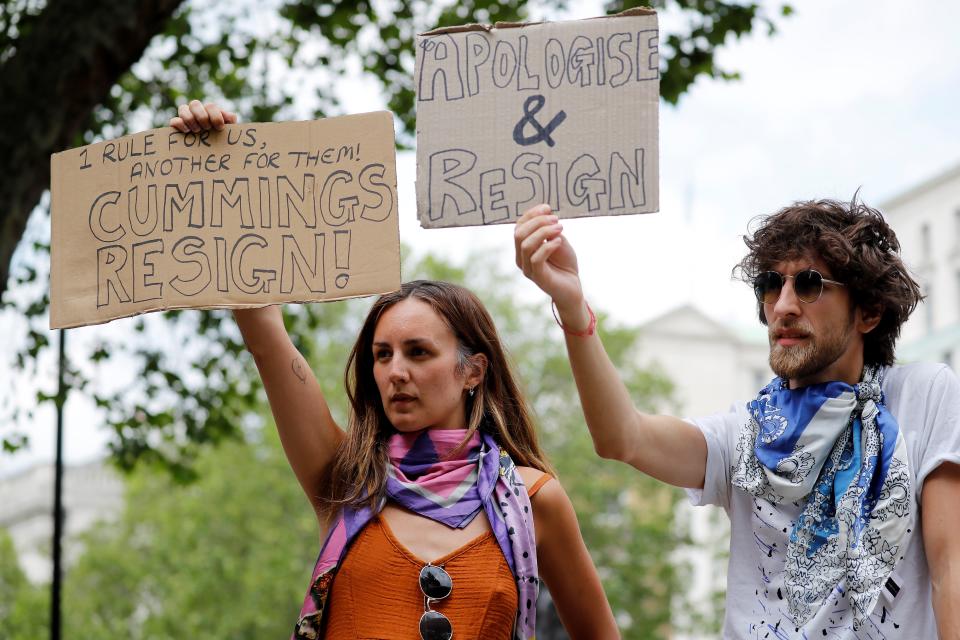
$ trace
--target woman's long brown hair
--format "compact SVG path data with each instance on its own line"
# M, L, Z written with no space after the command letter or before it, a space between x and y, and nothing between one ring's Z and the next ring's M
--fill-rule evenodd
M373 341L375 329L383 313L398 302L412 297L429 304L453 331L458 343L458 369L469 366L471 356L482 353L487 359L486 372L473 397L467 396L467 441L478 429L492 435L518 466L528 466L547 472L553 472L539 445L531 412L520 390L492 319L480 300L466 288L448 282L419 280L402 284L399 291L381 296L372 306L349 356L345 374L345 385L352 408L348 431L328 469L320 498L322 512L329 518L343 505L355 508L375 505L385 493L388 460L387 440L394 430L385 413L373 373Z

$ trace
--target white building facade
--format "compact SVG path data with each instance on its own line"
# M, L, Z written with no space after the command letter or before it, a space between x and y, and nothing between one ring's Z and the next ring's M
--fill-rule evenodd
M0 479L0 527L10 532L22 569L32 583L49 582L52 575L52 555L54 480L53 465L39 465L13 476ZM75 537L98 521L113 518L119 514L123 504L123 484L115 472L100 461L80 466L65 467L63 483L64 525L64 560L67 565L78 556L80 550Z
M897 351L898 359L902 361L925 361L944 362L955 369L960 362L960 164L953 168L897 196L880 206L886 219L891 224L902 246L902 255L908 267L920 284L926 298L904 326Z

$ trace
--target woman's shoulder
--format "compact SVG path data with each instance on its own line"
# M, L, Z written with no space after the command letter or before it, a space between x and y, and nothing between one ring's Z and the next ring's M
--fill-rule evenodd
M551 474L532 467L518 466L517 469L527 489L528 495L532 498L539 493L544 487L548 487L547 494L553 488L552 485L560 485Z

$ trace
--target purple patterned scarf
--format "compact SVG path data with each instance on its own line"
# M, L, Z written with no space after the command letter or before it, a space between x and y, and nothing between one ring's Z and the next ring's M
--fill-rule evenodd
M468 431L432 429L418 432L392 435L389 441L390 466L388 470L387 496L406 508L453 528L465 528L482 509L486 514L496 539L517 582L519 598L513 640L532 640L535 632L536 604L539 588L533 518L526 488L510 456L498 446L492 436L475 432L456 457L448 457L464 440ZM342 509L333 522L319 555L292 640L314 640L320 637L325 607L336 571L357 534L384 507L385 499L376 508Z

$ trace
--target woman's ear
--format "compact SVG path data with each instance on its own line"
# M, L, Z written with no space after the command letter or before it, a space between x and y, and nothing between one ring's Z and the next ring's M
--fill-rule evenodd
M485 354L479 353L468 356L469 365L465 381L465 387L468 391L482 384L485 377L488 365L488 360Z

